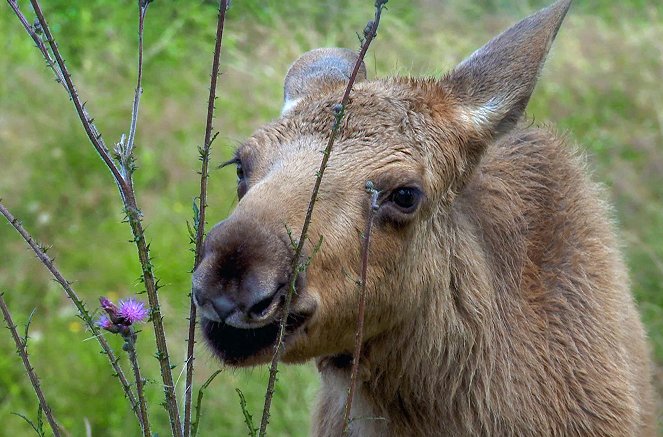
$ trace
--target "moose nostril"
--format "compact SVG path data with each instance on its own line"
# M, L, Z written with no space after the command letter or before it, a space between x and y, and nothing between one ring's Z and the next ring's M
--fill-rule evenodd
M202 297L202 290L196 286L194 284L192 291L192 298L194 303L197 307L201 307L205 302L207 300Z
M223 320L234 311L238 306L226 296L218 296L211 299L212 306L220 318L222 320Z
M261 316L271 305L274 299L273 295L261 300L252 306L249 311L249 314L257 316Z

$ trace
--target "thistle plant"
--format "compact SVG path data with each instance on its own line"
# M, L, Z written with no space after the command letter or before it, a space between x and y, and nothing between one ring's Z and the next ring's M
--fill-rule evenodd
M135 333L133 329L134 324L146 321L149 315L149 311L144 303L133 298L124 299L119 301L119 306L117 306L106 297L100 297L101 308L107 313L97 320L97 326L107 331L114 333L119 333L124 337Z
M149 314L149 310L144 303L134 298L128 298L119 301L119 305L115 305L111 300L106 297L100 297L100 305L105 314L100 315L95 324L100 328L112 333L121 335L125 342L123 348L127 353L133 368L140 412L140 424L144 437L150 437L151 435L147 405L145 401L143 388L145 381L142 377L135 348L135 344L137 340L137 333L133 325L147 321Z

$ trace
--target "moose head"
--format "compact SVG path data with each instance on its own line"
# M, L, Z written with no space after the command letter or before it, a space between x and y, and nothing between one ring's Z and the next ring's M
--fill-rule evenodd
M367 80L364 66L360 70L320 191L304 256L312 256L315 241L324 239L305 273L299 277L287 327L283 360L293 362L350 352L353 346L358 298L356 282L360 265L360 241L369 205L364 182L373 181L380 194L369 258L365 334L366 342L431 309L443 311L437 302L450 292L450 234L444 230L454 219L454 206L467 183L474 175L488 145L515 127L527 104L548 51L571 2L561 0L502 33L441 78L396 78ZM236 165L238 204L231 216L213 227L206 240L204 257L193 277L194 298L200 310L202 329L209 344L222 360L233 365L252 365L270 360L277 336L279 319L293 264L293 248L290 230L301 229L321 156L333 124L332 108L339 102L358 55L349 50L332 48L308 51L292 65L285 79L285 101L281 117L258 130L237 149L231 163Z

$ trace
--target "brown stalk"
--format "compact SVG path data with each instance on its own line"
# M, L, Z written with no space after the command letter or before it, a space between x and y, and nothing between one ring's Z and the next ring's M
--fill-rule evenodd
M144 31L144 22L146 13L151 0L138 0L138 35L139 39L138 48L137 79L133 102L129 134L126 144L120 143L117 148L118 156L120 163L120 170L130 189L133 190L133 185L132 176L134 168L133 161L133 153L140 100L142 93L143 53ZM150 424L146 401L144 395L144 380L141 375L137 354L136 355L135 342L137 337L132 327L130 336L125 338L125 347L133 370L141 418L141 428L144 437L151 437Z
M165 395L165 403L169 416L172 434L177 437L182 436L182 431L169 358L158 297L158 288L150 260L149 249L144 237L144 232L141 221L141 215L132 186L130 177L131 167L126 165L126 160L120 159L122 170L129 177L125 179L111 157L109 150L105 145L100 134L93 124L78 95L51 31L42 11L38 0L30 0L40 25L64 80L70 97L85 131L94 148L110 170L119 189L137 249L143 273L143 281L145 285L151 310L151 318L154 328L157 351L156 356L159 362ZM139 7L145 8L150 0L139 0ZM132 116L132 125L137 116L136 112ZM120 150L127 150L126 146ZM135 102L136 111L138 106ZM12 0L7 0L12 4Z
M342 434L345 436L349 435L349 428L351 421L350 416L353 398L356 389L363 338L364 319L365 311L367 270L369 253L370 239L374 215L380 206L377 201L380 193L375 188L372 182L368 181L365 188L370 195L370 204L363 238L361 264L360 295L358 310L355 344L348 394L344 408L343 425L343 430Z
M157 349L156 357L159 361L165 396L166 410L168 411L172 435L178 437L182 436L182 431L169 358L168 353L162 317L160 310L156 280L152 269L148 246L144 238L144 233L140 219L140 213L135 206L135 200L130 197L131 203L127 210L127 216L133 232L135 242L138 248L139 259L143 270L143 279L146 289L151 311L150 317L153 323Z
M195 245L194 271L202 260L205 231L205 222L207 202L207 184L209 176L209 161L211 144L216 136L212 136L217 84L218 77L224 25L226 12L228 7L228 0L219 0L219 6L215 44L211 75L204 143L200 150L201 168L200 190ZM184 413L184 437L189 437L191 430L192 392L194 361L195 331L197 312L193 299L193 290L190 297L189 327L188 331L185 386Z
M38 398L40 406L46 417L55 437L60 437L61 433L56 421L55 420L41 388L39 379L29 360L27 349L27 336L22 340L17 331L9 310L3 297L3 293L0 293L0 309L1 309L8 328L11 333L16 345L17 351L21 358L34 390Z
M271 362L268 382L259 433L260 437L265 436L270 414L271 403L273 396L278 366L283 350L283 343L288 313L289 315L293 294L295 293L296 281L300 273L305 269L306 263L302 264L300 260L305 242L308 236L308 231L320 187L334 143L340 130L341 124L351 91L356 79L358 71L369 47L376 35L382 11L388 0L376 0L374 20L368 22L364 32L364 37L358 57L350 77L340 104L334 106L334 124L327 144L324 150L323 155L312 192L299 240L294 254L292 272L288 291L285 296L285 301L274 354Z
M137 78L137 84L135 90L132 108L132 113L129 134L124 150L121 150L120 159L124 161L120 167L121 172L124 169L125 174L123 175L131 188L133 188L132 179L132 175L133 165L132 161L140 99L142 92L143 52L144 30L144 21L148 6L151 0L138 0L139 29L138 34L139 38L138 53Z
M113 369L118 378L136 416L140 421L141 417L135 396L131 390L130 385L122 369L119 364L119 360L116 356L85 307L83 302L73 288L71 282L67 281L56 267L52 260L21 224L7 209L0 201L0 212L23 238L33 251L42 263L50 272L54 278L60 285L76 307L82 320L84 321L100 345L104 353L108 358Z
M146 402L144 396L144 384L145 380L142 378L136 353L135 344L137 337L132 327L129 335L125 339L125 344L124 349L126 350L133 369L141 417L141 428L143 433L143 437L152 437Z
M11 7L28 34L29 34L42 54L46 61L48 66L52 69L56 77L56 81L62 85L68 93L69 92L63 76L42 40L36 32L34 27L30 25L26 18L22 13L16 0L7 0L10 7ZM85 115L88 119L89 116Z
M104 162L110 170L121 189L126 184L122 178L117 167L113 162L108 149L105 144L100 134L92 122L92 119L84 108L84 106L79 97L75 87L54 39L49 26L45 19L38 0L30 0L42 30L50 47L56 62L66 85L66 88L75 107L76 111L93 146Z

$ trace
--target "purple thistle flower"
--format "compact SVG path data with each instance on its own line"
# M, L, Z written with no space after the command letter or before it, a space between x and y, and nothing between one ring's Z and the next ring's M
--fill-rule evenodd
M96 325L100 328L108 331L113 333L117 333L119 332L121 327L113 323L109 316L105 315L103 315L99 317L100 318L96 321Z
M99 298L99 299L102 309L103 309L108 312L116 312L117 308L115 304L106 297L103 296Z
M144 303L133 298L120 300L117 314L118 316L119 322L125 325L132 325L132 324L145 321L149 315L149 310Z
M108 330L112 328L113 324L110 319L107 315L103 315L96 321L96 325L100 328Z
M101 307L108 315L110 320L113 324L117 323L118 313L118 309L116 305L106 297L100 297L99 299Z

